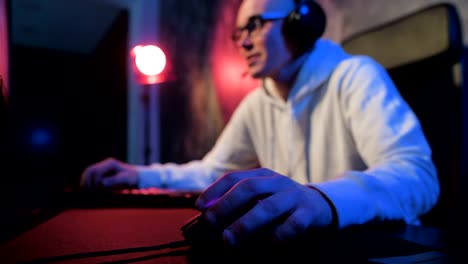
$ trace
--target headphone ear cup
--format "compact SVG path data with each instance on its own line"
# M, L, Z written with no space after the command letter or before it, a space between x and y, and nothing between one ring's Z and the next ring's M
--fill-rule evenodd
M310 49L314 47L315 43L324 33L326 25L326 16L324 10L314 1L310 0L308 1L303 1L297 5L295 9L287 17L284 22L283 29L283 35L286 41L287 46L290 49L294 56L299 56Z

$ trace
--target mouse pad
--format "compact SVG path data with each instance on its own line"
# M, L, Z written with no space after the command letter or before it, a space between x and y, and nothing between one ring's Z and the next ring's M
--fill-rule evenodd
M138 263L152 263L156 260L174 263L185 263L185 253L187 249L183 243L171 243L183 239L179 229L188 218L189 218L198 212L193 209L109 208L102 209L73 209L64 211L45 222L0 245L0 255L1 263L74 263L127 262L132 259Z
M107 262L130 263L253 263L283 262L288 263L350 263L383 263L393 257L410 256L415 255L420 260L421 253L434 252L433 248L428 247L393 237L379 230L362 228L344 230L334 233L312 235L285 246L269 248L262 240L253 241L241 248L225 248L222 243L189 245L183 239L180 228L189 219L199 213L193 209L139 208L106 208L104 209L71 209L62 212L43 223L0 245L0 258L3 263L102 263ZM426 254L423 256L433 256L433 254Z

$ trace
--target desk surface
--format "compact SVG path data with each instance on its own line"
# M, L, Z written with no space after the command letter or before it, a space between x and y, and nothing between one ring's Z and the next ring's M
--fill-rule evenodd
M62 211L47 220L11 239L0 244L0 258L2 263L100 263L107 262L130 263L201 263L207 260L220 263L238 263L240 257L215 249L213 258L207 258L206 251L194 254L191 246L170 243L184 239L179 229L189 218L197 213L195 209L184 208L75 208ZM330 259L353 259L353 263L391 263L395 260L385 258L403 257L405 263L431 263L459 263L444 242L439 230L430 228L406 226L401 228L359 228L359 230L344 231L325 242L302 245L306 250L301 249L302 256L295 258L286 258L291 263L298 263L300 258L306 263L310 263L310 258L314 258L314 263L328 263ZM256 257L260 260L267 259L271 252L258 251L260 255Z
M192 209L159 209L137 208L110 208L106 209L72 209L64 211L13 239L6 242L0 247L1 262L13 263L24 262L62 256L66 263L93 263L132 259L155 254L154 259L149 259L152 263L156 259L165 260L176 258L183 261L177 263L183 263L184 258L177 255L165 254L174 250L166 249L146 252L145 248L165 244L183 239L179 229L187 219L197 212ZM124 254L115 254L118 249L141 248L143 252ZM102 256L87 258L93 252L103 252ZM56 262L53 258L46 262ZM183 247L175 250L184 249Z

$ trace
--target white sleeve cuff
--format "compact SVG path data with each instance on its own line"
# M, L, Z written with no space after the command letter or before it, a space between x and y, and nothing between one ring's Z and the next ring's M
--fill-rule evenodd
M317 184L310 184L314 187L318 189L326 195L335 207L338 219L338 227L341 228L352 225L364 223L372 219L375 215L375 209L372 203L372 197L368 197L362 189L363 187L356 181L359 178L349 177L345 177Z
M138 188L142 189L145 188L149 188L153 187L158 188L163 188L164 186L164 182L162 178L162 174L157 171L149 166L137 166L138 176Z

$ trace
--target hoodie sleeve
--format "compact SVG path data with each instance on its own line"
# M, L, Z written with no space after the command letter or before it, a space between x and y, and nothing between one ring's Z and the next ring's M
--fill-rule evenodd
M202 160L193 161L183 164L168 163L164 164L155 163L148 166L140 166L137 168L139 173L139 188L145 188L152 187L191 190L203 190L216 180L217 178L230 171L248 169L257 166L258 162L247 124L249 117L250 119L249 106L255 102L255 97L248 95L235 110L230 120L217 140L213 148L206 154Z
M342 111L357 149L368 168L364 171L346 171L335 180L313 185L322 191L333 203L337 211L339 227L343 227L377 220L403 220L409 223L417 224L419 216L430 210L436 203L439 193L439 186L435 167L432 161L430 148L416 116L401 96L385 69L368 57L360 57L349 61L337 69L341 79L340 96Z

